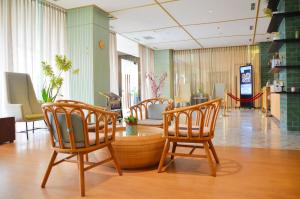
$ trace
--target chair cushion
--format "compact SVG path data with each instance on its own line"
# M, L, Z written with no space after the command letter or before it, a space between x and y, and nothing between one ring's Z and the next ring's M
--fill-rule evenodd
M157 120L162 120L163 118L162 112L164 112L168 105L166 104L151 104L150 106L149 104L147 111L148 109L148 119Z
M96 125L95 123L89 123L88 126L88 131L91 132L95 132L96 130L95 131ZM100 130L104 128L104 122L100 121L102 122L99 122L99 128Z
M75 142L79 144L78 145L79 147L80 143L84 143L83 124L83 123L80 116L77 114L73 113L71 116L72 129L74 134ZM69 135L66 121L66 117L64 113L57 113L57 118L59 123L59 127L62 135L62 139L63 143L69 143ZM58 138L57 127L55 124L53 115L51 114L53 113L48 112L48 116L50 124L53 130L53 135L56 142L58 142Z
M153 126L162 126L163 124L163 120L159 120L155 119L157 120L149 119L146 119L142 120L138 120L138 125L142 125Z
M96 137L95 132L89 132L89 145L92 146L96 144ZM100 133L99 136L99 141L100 143L104 143L105 141L105 137L104 133ZM83 142L78 142L77 144L76 142L76 147L79 148L83 148L85 147L85 143ZM64 147L67 148L71 148L71 144L68 142L64 142ZM112 133L108 133L108 139L111 140L112 138ZM59 145L59 144L56 140L55 145L57 148Z
M179 136L182 137L187 137L188 134L187 125L184 125L180 124L179 127ZM192 126L192 137L199 137L199 126ZM175 136L175 126L171 126L173 127L169 127L168 131L168 135L173 136ZM205 137L209 136L209 129L208 127L204 127L203 132L203 137Z
M30 121L43 120L44 118L43 114L26 114L25 117L25 119Z

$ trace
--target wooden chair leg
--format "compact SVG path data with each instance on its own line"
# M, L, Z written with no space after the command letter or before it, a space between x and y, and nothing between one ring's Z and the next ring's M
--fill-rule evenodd
M172 153L175 153L176 152L177 142L173 142L172 149ZM174 158L174 155L171 155L171 160L175 159Z
M26 126L26 131L27 141L29 139L28 132L28 126L27 122L25 122Z
M158 168L158 172L159 174L162 170L164 163L166 157L169 150L170 144L169 138L168 140L167 138L165 144L162 155L161 156L160 162Z
M208 143L206 142L203 143L204 147L207 157L208 161L211 171L211 175L215 177L216 175L216 169L213 162L210 152Z
M117 159L113 148L111 144L110 145L109 143L108 148L113 159L113 161L115 165L116 170L117 170L119 175L122 176L122 171L120 167L119 163Z
M88 153L85 155L86 161L87 162L89 162L89 158Z
M84 171L84 155L81 153L78 154L79 158L79 172L80 182L80 186L81 196L85 196L85 186Z
M57 152L55 151L53 151L51 158L49 163L45 174L41 185L42 189L43 187L44 189L47 182L48 178L50 174L54 163L57 156Z
M220 164L220 162L216 152L213 144L211 140L208 141L209 147L211 150L215 160L217 164Z

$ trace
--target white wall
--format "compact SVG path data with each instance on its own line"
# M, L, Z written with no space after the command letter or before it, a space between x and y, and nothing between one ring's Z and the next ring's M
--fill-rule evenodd
M117 51L120 52L127 54L132 55L136 57L139 57L139 44L122 36L118 34L117 35Z

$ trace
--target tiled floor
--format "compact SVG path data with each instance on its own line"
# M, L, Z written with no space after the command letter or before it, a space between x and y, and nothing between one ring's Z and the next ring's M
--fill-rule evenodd
M266 117L262 114L260 110L233 109L231 112L228 112L225 118L220 112L217 124L215 134L214 142L216 146L237 146L259 148L288 149L293 149L300 150L300 132L288 132L280 129L278 122L271 117ZM25 128L25 124L19 123L17 126L17 130L21 130ZM25 140L25 134L17 134L17 139ZM36 126L42 126L45 124L41 123ZM46 132L46 130L43 130L39 132Z
M265 117L260 110L233 109L231 112L228 112L226 117L222 117L221 113L217 123L215 134L214 142L216 146L238 146L247 147L262 148L285 149L295 149L300 150L300 132L288 132L279 128L279 123L274 118L270 117Z

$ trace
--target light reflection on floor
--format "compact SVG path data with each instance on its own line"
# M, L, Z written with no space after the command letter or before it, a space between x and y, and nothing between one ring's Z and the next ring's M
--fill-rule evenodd
M236 109L228 112L225 118L220 112L216 127L215 136L213 141L216 146L235 146L259 148L288 149L295 149L300 150L300 132L287 132L280 129L277 121L270 117L266 117L262 114L260 110L242 110ZM36 145L49 140L47 138L48 134L46 130L39 130L33 135L30 131L29 136L29 143L26 139L26 134L17 134L17 139L18 143L23 143L16 146L26 148L32 144ZM17 123L17 131L25 130L25 123ZM44 126L43 122L40 122L35 125L38 126ZM31 123L28 128L31 128ZM35 139L31 139L34 137L35 135Z
M264 148L287 149L296 149L300 150L300 132L288 132L279 128L278 122L271 117L266 117L262 114L260 110L243 110L235 109L228 113L226 117L220 116L217 122L215 134L214 142L216 146L240 146L245 147Z

